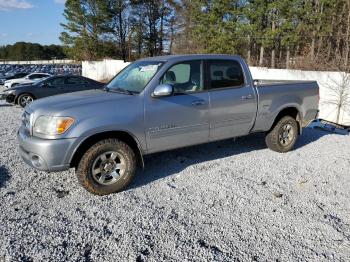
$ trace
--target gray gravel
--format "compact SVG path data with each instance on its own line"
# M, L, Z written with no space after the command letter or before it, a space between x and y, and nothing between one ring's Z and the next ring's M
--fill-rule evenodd
M86 192L79 186L73 171L49 174L33 170L20 160L16 147L16 131L20 122L21 108L7 105L0 100L0 198L0 261L178 261L336 261L350 261L350 137L330 134L317 130L307 129L299 140L295 151L285 154L278 154L265 148L262 135L257 135L153 155L146 158L146 170L137 175L134 183L125 192L103 197L96 197Z

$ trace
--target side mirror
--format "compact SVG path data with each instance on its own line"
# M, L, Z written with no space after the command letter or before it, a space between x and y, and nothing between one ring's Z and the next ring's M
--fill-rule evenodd
M160 97L171 96L173 93L173 86L169 84L159 84L154 90L152 94L152 97Z

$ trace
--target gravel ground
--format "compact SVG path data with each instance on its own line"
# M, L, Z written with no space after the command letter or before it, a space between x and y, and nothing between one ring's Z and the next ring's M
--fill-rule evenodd
M217 261L350 261L350 137L325 133L319 130L306 129L300 138L294 151L286 154L278 154L265 148L262 135L256 135L178 150L146 157L146 170L137 174L134 182L125 192L103 197L92 196L79 186L73 171L49 174L33 170L20 160L16 147L16 131L20 122L21 108L7 105L0 100L0 198L0 261Z

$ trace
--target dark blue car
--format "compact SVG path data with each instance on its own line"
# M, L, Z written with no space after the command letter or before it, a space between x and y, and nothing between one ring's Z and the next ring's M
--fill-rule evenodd
M18 104L23 107L30 103L34 100L50 96L66 93L87 90L94 89L98 89L103 88L104 84L88 78L80 76L68 75L53 76L32 84L20 85L6 90L3 95L7 102L10 103Z

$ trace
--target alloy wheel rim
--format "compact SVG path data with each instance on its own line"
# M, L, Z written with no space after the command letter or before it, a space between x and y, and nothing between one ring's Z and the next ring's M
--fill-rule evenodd
M29 96L23 96L21 99L21 104L25 106L29 104L33 101L33 98Z
M92 166L91 170L93 179L98 183L102 185L110 185L115 183L120 180L120 179L125 173L126 166L124 157L115 151L110 151L100 154L95 160Z
M294 137L294 130L291 124L287 123L281 129L279 136L279 141L281 145L285 147L290 145L293 141Z

